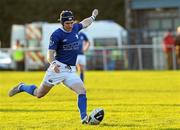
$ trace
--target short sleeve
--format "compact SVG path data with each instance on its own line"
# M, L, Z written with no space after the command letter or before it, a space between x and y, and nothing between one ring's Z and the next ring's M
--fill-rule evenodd
M79 25L79 32L83 27L83 26L80 22L78 25Z
M56 50L57 48L57 46L59 41L57 36L52 34L50 38L49 48L47 49Z
M74 26L77 32L78 31L79 32L83 27L81 23L75 23Z

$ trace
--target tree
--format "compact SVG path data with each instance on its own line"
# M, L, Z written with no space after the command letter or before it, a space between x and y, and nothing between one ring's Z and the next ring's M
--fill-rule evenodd
M1 7L0 12L1 17L0 22L0 39L2 42L2 47L10 47L10 43L11 27L14 24L24 24L36 21L44 21L52 23L57 22L59 15L62 10L71 10L75 13L76 19L81 19L86 18L86 17L91 15L91 13L92 9L97 8L99 9L100 14L97 19L98 20L112 20L122 25L124 25L124 0L113 0L113 3L108 0L55 0L1 0L0 3Z

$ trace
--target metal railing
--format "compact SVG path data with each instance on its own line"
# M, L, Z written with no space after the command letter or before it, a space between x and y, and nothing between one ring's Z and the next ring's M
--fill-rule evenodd
M124 46L114 47L107 47L109 48L102 47L89 49L86 55L87 63L87 67L86 65L87 70L166 70L167 68L167 63L165 54L163 50L163 46L159 45L122 45ZM23 49L25 56L25 69L26 71L33 70L41 70L47 68L48 64L47 63L45 53L46 55L46 51L41 48L31 49L26 48L24 49ZM15 69L15 63L13 59L12 58L12 54L14 50L10 49L4 49L0 48L0 52L2 52L7 53L12 60L11 64L11 69ZM172 47L172 69L174 70L178 69L177 63L176 62L176 58L175 49L176 48ZM1 55L0 58L2 58ZM1 61L0 64L2 64Z
M154 45L123 45L125 46L106 48L100 48L90 49L86 55L87 55L87 69L98 70L96 69L103 70L163 70L167 69L167 61L165 53L163 50L163 46L159 45L160 46ZM175 51L175 47L171 45L172 51L172 69L175 70L177 69L176 56ZM115 66L113 67L109 67L109 65ZM112 65L112 62L114 62L114 65Z

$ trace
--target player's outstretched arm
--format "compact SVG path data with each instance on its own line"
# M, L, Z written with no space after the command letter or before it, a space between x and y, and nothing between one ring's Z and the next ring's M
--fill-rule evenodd
M94 9L92 12L92 16L89 17L85 19L80 22L83 26L83 28L85 28L89 26L96 18L96 17L98 14L98 9Z

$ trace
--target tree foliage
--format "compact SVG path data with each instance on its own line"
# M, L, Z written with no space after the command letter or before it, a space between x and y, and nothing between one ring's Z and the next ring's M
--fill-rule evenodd
M97 20L112 20L122 25L124 25L124 0L115 0L111 1L107 0L0 0L0 6L1 4L0 13L1 16L0 21L0 39L2 43L2 47L10 47L10 42L11 28L12 24L24 24L33 22L38 21L44 21L52 23L57 22L59 15L62 10L71 10L73 11L76 18L76 19L80 20L85 18L91 15L91 11L95 8L98 8L100 13L98 17L97 16Z

